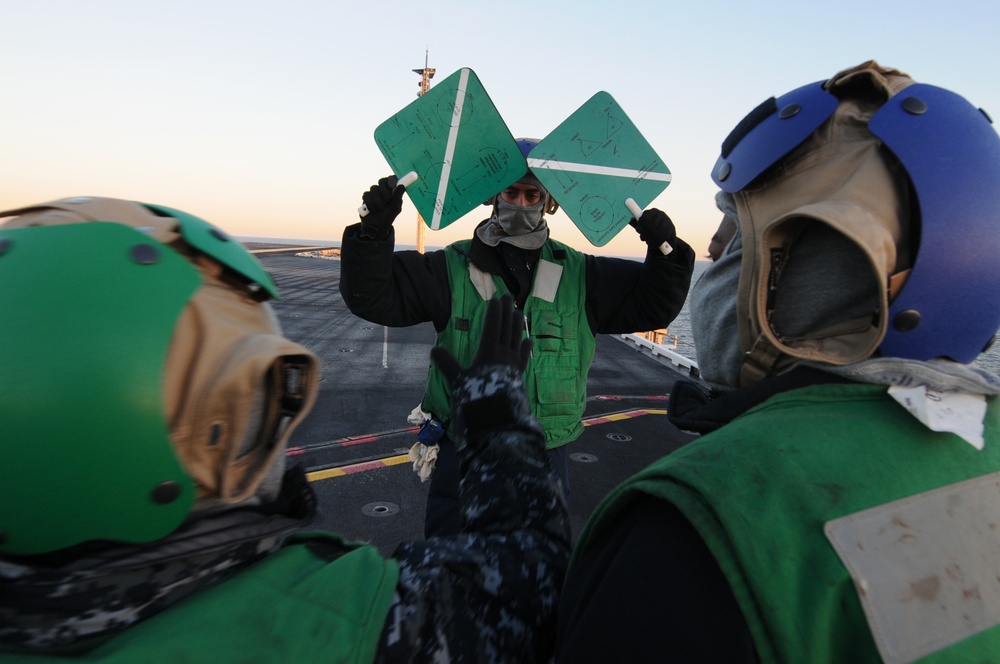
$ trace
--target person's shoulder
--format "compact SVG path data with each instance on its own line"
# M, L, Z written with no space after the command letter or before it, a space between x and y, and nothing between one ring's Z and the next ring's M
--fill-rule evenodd
M560 241L555 239L551 235L546 239L546 243L551 249L561 251L568 255L576 256L589 259L594 257L593 256L580 251Z
M442 249L432 253L437 253L445 257L450 256L454 257L456 254L467 259L476 253L477 243L470 239L463 239L451 243L447 245Z

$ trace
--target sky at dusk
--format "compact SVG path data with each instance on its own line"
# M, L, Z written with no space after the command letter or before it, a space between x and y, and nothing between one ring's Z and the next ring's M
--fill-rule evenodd
M0 0L0 62L0 210L70 196L112 196L171 206L199 215L237 236L339 242L344 226L356 221L361 193L390 170L373 139L374 128L415 99L426 52L437 82L464 66L475 71L513 135L542 138L599 90L610 93L669 167L674 181L652 204L670 214L680 233L702 256L719 220L710 173L723 138L759 102L870 59L907 72L917 80L955 91L999 118L1000 3L855 0L834 3L641 0L506 2L428 0L420 3L293 0L274 1ZM640 255L644 247L630 227L604 247L593 247L562 213L550 220L554 237L591 254ZM428 247L467 237L489 210L482 206L444 230L425 234ZM397 223L397 243L415 243L416 212L408 200Z

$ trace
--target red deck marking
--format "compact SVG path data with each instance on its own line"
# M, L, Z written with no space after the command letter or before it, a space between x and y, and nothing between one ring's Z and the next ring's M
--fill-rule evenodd
M342 467L342 470L347 474L354 474L376 469L387 467L387 464L382 460L374 460L376 461L365 462Z
M365 436L354 438L344 439L340 441L338 446L344 447L364 443L377 441L381 439L380 436L369 435L371 436Z
M388 436L402 434L417 434L419 431L419 427L409 427L411 428L377 434L367 434L342 438L330 442L318 444L316 447L326 448L335 447L346 447L359 444L379 441ZM309 450L300 446L286 447L286 456L294 456L307 453Z

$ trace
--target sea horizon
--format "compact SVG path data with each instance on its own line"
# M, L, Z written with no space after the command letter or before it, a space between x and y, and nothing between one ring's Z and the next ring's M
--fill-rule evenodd
M248 236L233 236L236 240L242 243L251 243L272 244L294 246L300 245L304 246L330 248L342 248L339 240L335 241L294 238L283 238ZM619 258L627 260L641 261L644 257L607 255L611 258ZM395 250L416 250L416 245L396 244ZM445 245L433 245L425 244L425 251L433 251L444 249ZM699 257L698 261L708 261Z

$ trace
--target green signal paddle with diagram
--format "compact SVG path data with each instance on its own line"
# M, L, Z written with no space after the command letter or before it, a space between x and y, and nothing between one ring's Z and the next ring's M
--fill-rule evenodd
M526 161L517 144L475 73L470 68L463 68L449 76L377 127L374 133L376 144L398 178L415 172L417 178L405 189L417 210L432 230L443 229L517 180L527 171Z
M594 246L605 246L634 216L625 203L630 199L641 209L650 204L671 182L671 174L665 164L610 94L602 91L594 95L530 151L527 161L528 166L572 221Z

